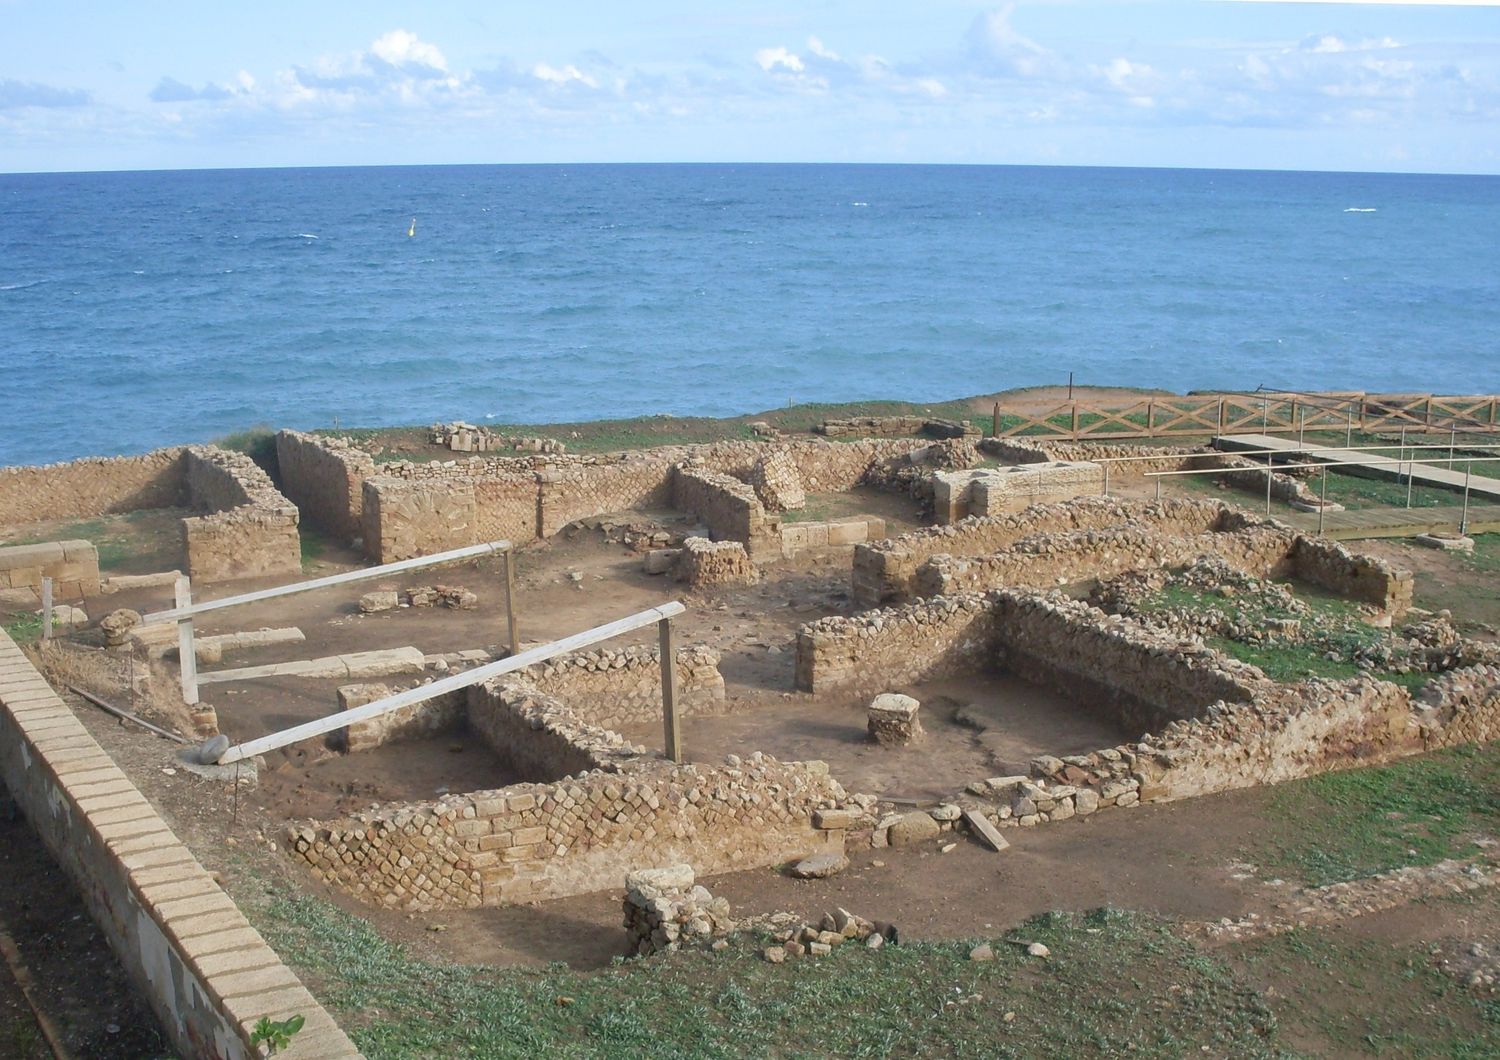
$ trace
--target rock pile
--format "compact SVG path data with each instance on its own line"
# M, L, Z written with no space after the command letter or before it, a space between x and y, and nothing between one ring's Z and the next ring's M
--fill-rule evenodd
M838 907L834 912L824 914L816 924L808 922L773 934L774 944L762 950L763 959L771 963L784 963L787 959L805 956L826 956L835 948L847 942L862 942L867 949L878 949L888 943L896 943L898 938L896 928L892 925L873 922Z
M493 432L487 427L472 425L459 420L451 423L433 424L429 438L433 444L443 446L452 451L475 453L503 450L549 454L561 454L565 452L564 444L551 438L501 435Z
M705 887L695 884L694 870L686 863L636 871L627 875L624 902L624 922L630 949L638 956L679 949L682 945L705 942L732 932L737 926L730 917L728 900L714 897Z
M389 590L376 590L363 594L358 603L359 609L365 613L381 612L404 606L415 608L428 608L439 606L451 609L473 610L479 605L477 595L461 586L432 585L411 588L403 591Z

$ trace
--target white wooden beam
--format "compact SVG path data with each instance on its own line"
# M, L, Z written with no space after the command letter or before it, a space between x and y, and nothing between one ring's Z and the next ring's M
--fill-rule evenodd
M319 589L377 579L391 575L484 555L509 552L513 545L504 539L435 554L266 589L244 594L148 614L142 617L143 624L182 620L202 613Z
M217 760L221 764L228 764L336 730L500 676L634 630L660 622L685 612L684 604L674 601L520 653L502 660L386 697L356 708L327 716L231 747Z

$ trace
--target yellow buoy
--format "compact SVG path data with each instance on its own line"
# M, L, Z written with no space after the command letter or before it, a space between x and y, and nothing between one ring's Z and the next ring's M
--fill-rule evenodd
M408 237L414 237L415 233L416 222L416 218L413 216L411 223L408 233Z

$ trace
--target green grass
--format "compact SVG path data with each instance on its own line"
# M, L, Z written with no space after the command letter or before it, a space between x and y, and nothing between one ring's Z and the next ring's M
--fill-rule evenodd
M242 431L233 433L216 440L213 444L219 447L243 453L249 456L260 466L269 473L273 473L277 467L277 457L275 441L275 432L271 427L264 425L257 425Z
M42 631L43 623L41 615L21 612L13 614L5 621L0 626L18 645L39 641Z
M1267 822L1275 825L1247 856L1266 868L1291 873L1308 885L1317 886L1366 877L1410 865L1425 865L1474 853L1473 835L1500 831L1500 745L1468 746L1382 767L1330 773L1281 785L1274 790L1266 812Z
M1237 947L1230 960L1249 979L1292 995L1298 1004L1278 1008L1282 1027L1302 1051L1316 1055L1439 1056L1462 1058L1493 1057L1500 1053L1500 1001L1476 996L1437 968L1429 947L1366 937L1345 928L1300 930Z
M319 530L303 524L298 527L301 561L304 571L321 560L332 543L331 539Z
M1288 585L1303 609L1296 609L1249 594L1238 594L1226 598L1195 587L1169 584L1140 602L1139 608L1149 614L1171 610L1201 613L1215 611L1237 617L1258 629L1275 619L1296 618L1301 622L1301 633L1309 638L1305 643L1285 639L1251 640L1219 636L1207 638L1210 646L1233 658L1260 668L1271 680L1290 683L1312 677L1346 680L1366 673L1416 692L1432 675L1424 671L1401 673L1389 670L1365 670L1354 661L1355 654L1376 648L1392 635L1363 621L1357 604L1305 585ZM1337 653L1338 659L1325 658L1330 651Z
M315 898L278 895L265 906L261 925L277 949L306 975L368 1057L556 1057L923 1056L962 1057L1235 1055L1272 1057L1275 1020L1256 994L1242 986L1218 957L1200 951L1153 918L1113 911L1047 914L1022 925L1013 935L1045 943L1053 954L1047 962L1026 957L1020 947L997 941L995 962L975 963L966 958L973 941L910 944L871 953L857 944L842 946L828 957L770 965L748 938L719 953L699 951L624 962L598 973L463 966L424 962L379 936L367 923Z

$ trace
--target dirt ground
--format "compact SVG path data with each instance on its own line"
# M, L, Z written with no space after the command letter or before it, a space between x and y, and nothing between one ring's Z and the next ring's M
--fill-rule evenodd
M644 574L640 556L596 530L579 530L519 551L516 604L523 646L545 642L677 598L690 606L676 624L681 644L707 644L720 652L727 693L724 715L686 720L684 738L690 759L704 761L759 750L787 759L821 758L847 788L920 805L951 795L972 779L1021 771L1034 754L1081 752L1131 738L1075 703L1012 678L989 674L904 688L923 702L927 742L903 751L877 750L867 742L859 703L815 701L792 690L796 627L821 616L851 613L848 549L814 550L775 567L756 585L691 597L667 578ZM960 834L909 848L853 851L851 868L829 881L797 881L770 867L702 880L742 918L789 912L812 918L837 905L896 925L907 938L960 938L1004 928L1037 913L1113 905L1193 921L1268 912L1273 892L1245 860L1247 840L1265 825L1271 794L1254 790L1089 817L1048 828L1010 830L1011 849L999 856ZM204 781L174 766L173 746L68 696L75 711L210 869L224 873L230 892L247 903L281 881L347 908L423 956L462 963L600 968L624 953L620 889L522 907L410 914L371 908L313 880L275 847L288 819L342 815L388 801L426 800L447 792L500 787L516 780L482 743L458 732L346 757L310 743L272 753L256 787ZM297 596L203 616L199 635L295 624L307 642L229 654L213 669L410 645L430 654L501 646L506 636L496 564L479 562L391 581ZM277 678L204 686L225 733L244 740L333 712L339 680ZM1418 604L1452 607L1456 618L1475 627L1500 621L1500 594L1473 591L1474 573L1453 556L1386 541L1361 546L1418 571ZM480 596L478 610L404 609L363 616L354 605L360 591L435 583L463 585ZM1465 938L1467 913L1413 907L1398 916L1369 918L1346 930L1436 938ZM82 958L87 978L62 979L61 992L110 1010L79 1022L134 1029L148 1024L105 988L111 975ZM823 500L832 514L880 513L895 533L917 524L914 506L885 497ZM48 880L46 865L20 862L0 811L0 869L9 879ZM143 611L171 606L166 590L147 590L89 601L91 615L125 605ZM361 560L349 550L325 545L307 570L309 577L354 568ZM1336 981L1300 987L1258 969L1266 985L1341 1002ZM15 901L40 901L30 885L0 899L0 921L16 927ZM1112 482L1116 496L1153 497L1154 481ZM0 1027L24 1024L0 978ZM202 599L248 591L269 583L243 582L202 589ZM623 734L637 742L659 747L660 725L642 725ZM80 1050L90 1056L151 1055L152 1045L132 1039L134 1051ZM71 952L44 932L33 936L47 949ZM616 643L650 643L653 630Z
M0 786L0 907L0 930L10 935L32 981L38 1005L62 1035L62 1043L74 1056L112 1060L138 1060L172 1054L152 1012L132 985L79 896L18 811L4 787ZM52 1054L16 982L5 965L0 963L0 1056L37 1060Z

